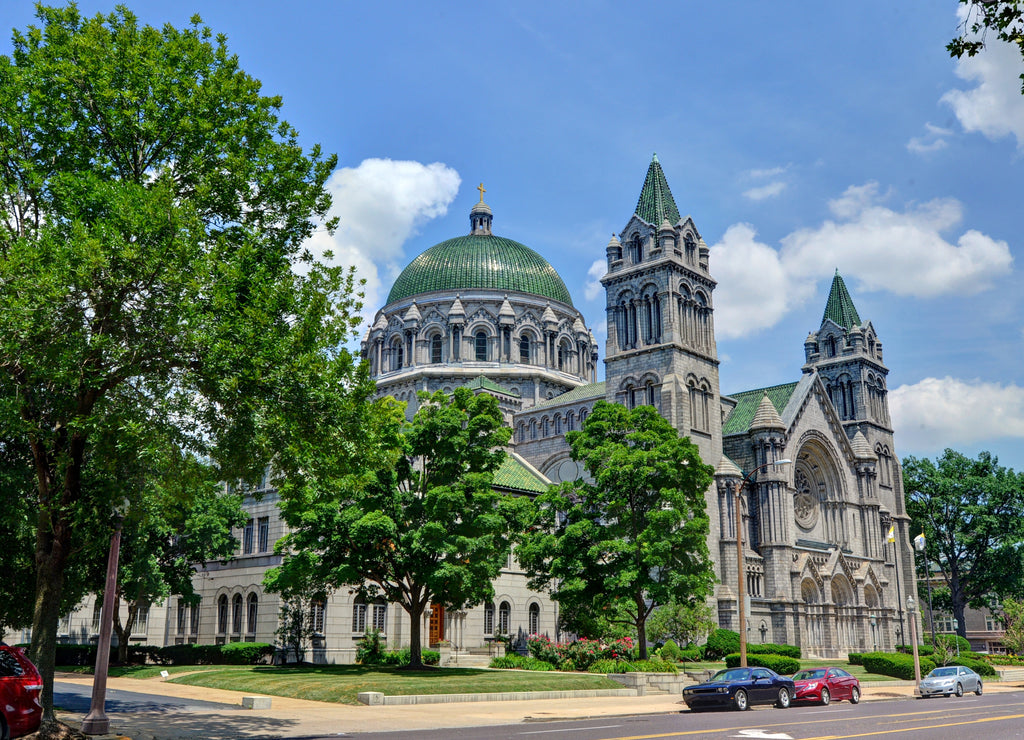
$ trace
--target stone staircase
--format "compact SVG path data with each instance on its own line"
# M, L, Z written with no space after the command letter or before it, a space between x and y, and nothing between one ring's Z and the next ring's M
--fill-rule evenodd
M457 650L452 650L446 654L442 652L442 665L450 667L471 667L475 668L488 667L493 655L491 651L486 648L481 649Z

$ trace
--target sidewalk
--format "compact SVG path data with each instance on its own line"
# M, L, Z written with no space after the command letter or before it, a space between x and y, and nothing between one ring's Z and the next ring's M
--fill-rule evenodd
M571 699L407 705L401 706L355 706L273 697L271 709L249 710L240 708L244 693L175 684L152 679L109 678L108 689L234 704L238 709L211 710L180 710L110 715L112 734L138 740L217 740L233 738L287 738L334 734L512 724L521 722L679 712L687 710L679 695L651 695L639 697L607 697ZM865 683L862 687L864 701L907 699L913 696L914 682L894 682ZM1017 682L1007 684L985 683L985 692L1024 691L1024 684ZM84 715L60 714L61 721L78 728ZM91 685L91 677L62 678L63 682Z

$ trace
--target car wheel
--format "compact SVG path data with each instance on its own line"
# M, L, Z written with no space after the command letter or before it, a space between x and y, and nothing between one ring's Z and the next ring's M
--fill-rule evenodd
M742 689L738 689L734 697L735 706L737 710L742 711L747 710L749 706L747 692Z
M784 687L779 689L777 702L776 703L776 707L785 709L789 707L791 702L791 698L789 690Z
M955 693L957 697L962 697L964 693L963 686L959 682L956 686L956 688Z
M851 704L858 704L860 701L861 695L859 687L855 686L851 688L851 695L850 700Z
M983 686L981 681L979 680L977 684L977 687L975 692L977 696L981 696L983 692Z

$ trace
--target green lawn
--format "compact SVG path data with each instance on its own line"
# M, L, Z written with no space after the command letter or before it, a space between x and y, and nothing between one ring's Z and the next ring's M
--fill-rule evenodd
M395 695L603 689L623 688L620 684L601 675L516 671L496 671L449 668L424 671L410 671L387 667L352 665L329 665L312 667L232 666L202 666L202 672L169 679L176 683L327 702L357 704L357 693L364 691L375 691Z
M166 671L171 675L180 673L210 670L225 666L198 665L188 666L131 665L127 666L109 666L108 676L142 679L154 678L160 675L162 671ZM59 672L89 675L94 674L94 666L59 666L55 669Z

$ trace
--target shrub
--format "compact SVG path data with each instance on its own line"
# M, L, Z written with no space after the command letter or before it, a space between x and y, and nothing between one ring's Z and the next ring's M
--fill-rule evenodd
M490 662L489 667L501 669L516 669L536 671L551 671L555 668L549 663L530 656L522 656L514 653L493 658Z
M586 670L595 662L602 659L619 660L627 660L632 657L634 650L632 638L620 638L608 643L583 638L571 643L554 643L544 635L531 635L527 641L528 649L533 657L559 666L560 670Z
M683 662L698 662L702 660L702 652L700 648L690 648L678 651L677 660Z
M985 654L981 658L992 665L1024 665L1024 656L1020 656L1001 654Z
M862 665L862 658L863 654L861 653L850 652L848 655L848 663L851 665Z
M659 654L662 659L668 661L675 661L679 660L680 649L674 640L670 639L659 649Z
M408 665L410 661L410 649L408 647L397 650L392 650L383 654L381 660L381 664L385 665L400 666ZM438 665L440 658L440 654L438 651L426 650L421 650L421 656L422 662L426 665Z
M956 653L958 646L960 653L971 651L971 646L968 640L955 634L940 634L935 636L934 644L944 646L949 650Z
M68 644L56 644L55 665L62 666L82 666L95 665L96 659L96 645Z
M589 673L600 673L604 674L633 672L636 670L633 663L621 660L611 659L602 659L594 662L588 669Z
M720 629L716 629L708 638L703 652L705 660L718 660L731 653L737 653L740 649L738 633L730 630Z
M558 664L558 670L565 672L571 672L576 671L576 666L572 660L567 659L562 661Z
M902 653L890 653L874 652L862 654L862 664L868 672L895 677L906 680L911 680L915 678L913 657ZM922 676L935 668L935 663L928 657L923 657L919 659Z
M535 658L554 664L558 664L564 659L564 655L560 655L559 645L551 640L545 635L540 635L532 634L527 639L527 644L530 655Z
M368 665L379 665L384 662L385 644L380 630L372 629L365 632L364 636L356 641L357 648L356 657L357 663Z
M225 664L242 665L254 665L265 661L267 657L272 655L274 651L274 646L268 643L246 642L230 643L220 646L220 662Z
M769 654L748 654L747 660L748 666L758 666L768 668L782 675L791 675L800 669L799 661L788 656ZM739 653L733 653L725 656L726 667L733 668L739 666L741 657Z
M798 646L784 645L769 643L764 644L748 644L747 649L748 654L769 654L787 656L796 659L801 659L801 651Z
M675 664L659 659L650 659L648 660L637 660L631 661L634 671L645 672L671 673L678 674L678 669Z
M983 660L969 658L961 656L962 657L951 664L954 665L961 665L967 667L984 677L996 677L997 673L991 665Z

